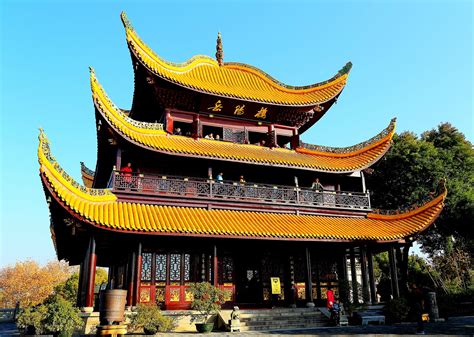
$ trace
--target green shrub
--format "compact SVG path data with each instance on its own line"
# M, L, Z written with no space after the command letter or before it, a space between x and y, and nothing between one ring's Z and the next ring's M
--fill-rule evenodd
M79 273L74 273L65 281L56 286L54 290L54 293L61 296L67 300L73 305L76 305L78 287L79 285ZM108 277L108 273L102 268L96 268L95 285L99 286L107 282Z
M392 323L396 323L404 321L408 315L409 309L406 299L402 298L394 299L388 301L384 309L384 313L388 321Z
M82 327L83 321L80 316L80 312L78 308L74 307L69 301L60 296L53 296L45 302L48 311L44 321L45 329L50 332L57 333L61 333L68 336L72 335L73 331Z
M462 292L453 293L449 293L437 292L437 300L439 311L440 316L447 318L455 316L468 316L474 314L474 289L469 289Z
M150 334L154 334L158 332L169 332L175 328L174 322L171 318L163 316L159 308L156 304L151 304L147 305L143 304L140 304L131 318L130 326L131 330L136 331L142 329L146 332Z
M28 333L42 334L45 332L44 327L43 321L47 314L47 307L42 304L34 307L28 307L22 310L18 316L16 325L20 329L25 330L29 330ZM30 331L32 327L35 331Z
M193 320L199 319L206 323L211 315L216 314L220 311L222 305L225 301L225 292L215 287L207 282L203 282L199 283L195 283L190 286L189 290L193 296L193 300L191 306L192 309L199 311L199 315L194 315Z
M53 334L62 334L66 336L71 336L74 330L81 328L83 324L79 310L71 305L67 300L60 296L53 296L49 298L42 304L32 307L25 308L19 315L17 323L18 328L23 329L34 328L36 334L52 333Z

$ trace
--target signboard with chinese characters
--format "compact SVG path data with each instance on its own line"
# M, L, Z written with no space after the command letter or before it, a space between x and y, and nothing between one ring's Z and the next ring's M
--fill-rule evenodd
M202 100L200 111L211 114L222 115L245 119L248 119L265 122L274 122L273 118L276 111L273 111L272 108L267 105L257 103L240 101L230 99L215 97L207 97Z
M281 287L280 278L278 277L271 277L271 291L272 295L280 295L281 293Z

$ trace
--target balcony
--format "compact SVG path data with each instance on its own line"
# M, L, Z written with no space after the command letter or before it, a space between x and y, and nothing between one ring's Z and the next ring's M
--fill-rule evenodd
M369 193L315 190L311 189L291 186L242 183L231 181L219 181L211 179L188 178L184 177L151 175L135 174L129 174L117 172L113 172L109 185L115 193L136 194L151 196L187 198L220 201L231 201L247 203L272 204L320 208L335 208L357 210L371 210Z

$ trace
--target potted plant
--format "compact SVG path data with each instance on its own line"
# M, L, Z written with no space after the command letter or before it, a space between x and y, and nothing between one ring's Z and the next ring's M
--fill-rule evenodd
M225 301L225 292L213 286L209 282L193 283L189 289L193 297L191 305L191 309L198 311L198 314L193 315L193 320L199 320L200 322L195 324L197 331L203 333L211 332L214 326L214 322L209 320L212 315L217 315L221 308L221 306Z
M159 332L167 332L171 331L174 327L174 323L172 319L168 317L163 316L159 308L156 304L140 304L135 311L132 316L130 320L130 330L135 331L142 329L146 335L153 335Z

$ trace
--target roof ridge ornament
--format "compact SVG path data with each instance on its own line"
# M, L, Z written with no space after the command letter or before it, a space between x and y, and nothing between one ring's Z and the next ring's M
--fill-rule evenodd
M351 61L347 62L345 66L339 70L339 75L341 75L341 76L345 74L348 74L351 70L353 65Z
M129 21L128 17L125 12L126 11L122 11L120 15L121 19L122 22L125 28L133 30L133 26L132 26L130 21Z
M219 32L218 32L216 48L216 54L215 54L217 62L218 62L219 66L221 66L224 64L223 59L224 59L224 55L222 41L221 33Z

